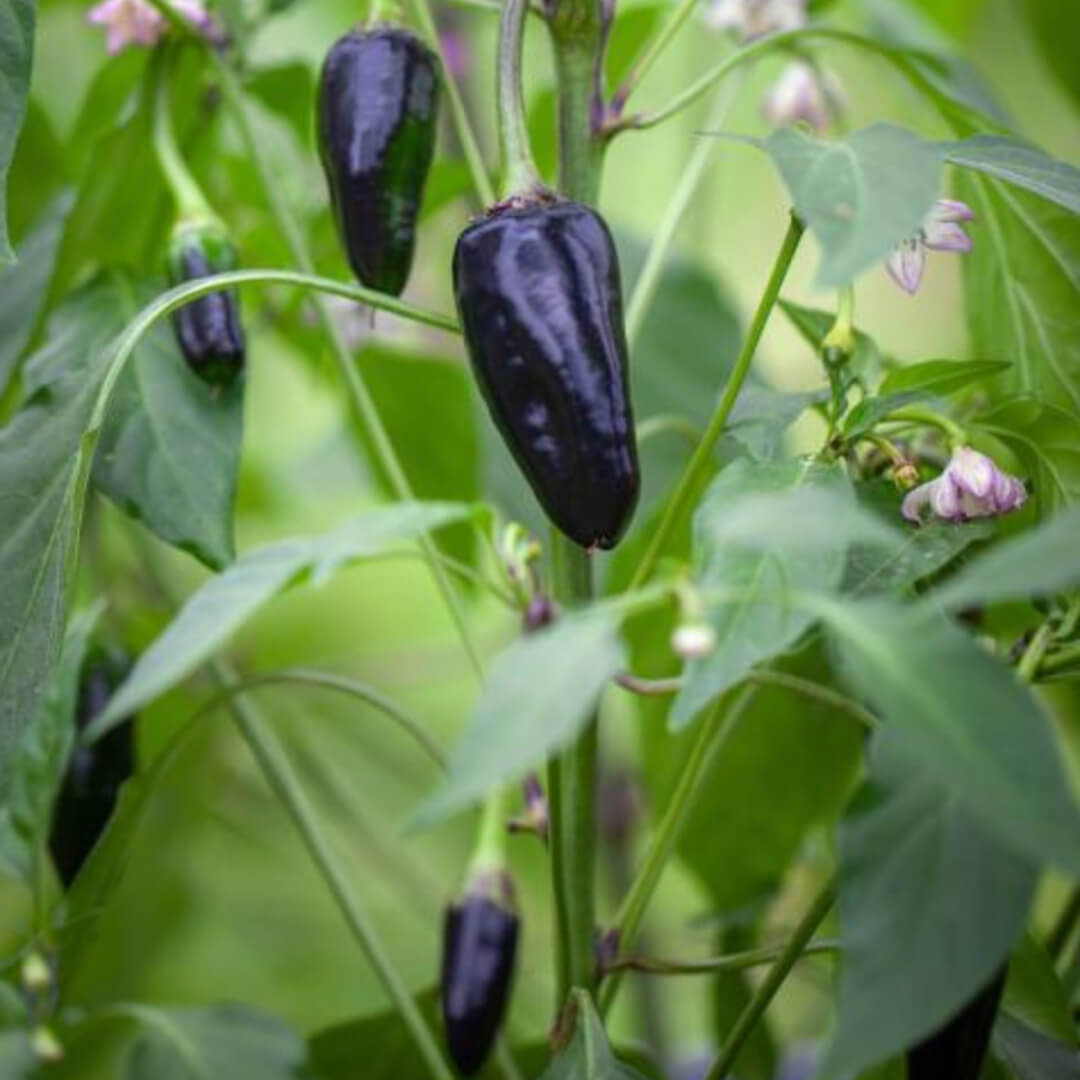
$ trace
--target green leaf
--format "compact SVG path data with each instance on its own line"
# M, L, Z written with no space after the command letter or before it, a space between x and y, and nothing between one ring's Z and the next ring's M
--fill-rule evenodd
M1075 213L1080 215L1080 170L1066 163L1053 158L1037 148L1008 137L995 135L978 135L962 141L944 144L946 159L951 163L989 175L1026 189Z
M1019 397L1004 401L994 409L975 418L968 426L985 431L1008 444L1020 459L1032 479L1029 489L1038 501L1040 513L1044 516L1062 507L1080 502L1080 417L1075 410L1046 404L1029 397Z
M975 354L984 359L1008 362L1012 366L1000 379L1003 388L1033 395L1053 405L1080 412L1080 218L1040 198L1014 189L995 178L962 172L955 177L956 196L971 206L978 222L973 251L963 258L967 314Z
M930 395L920 390L911 390L890 394L879 393L865 398L856 404L845 416L842 426L843 434L849 439L854 439L872 429L882 420L896 410L914 402L926 399Z
M871 744L868 779L857 795L839 831L838 905L843 957L839 979L836 1029L822 1068L823 1076L842 1076L889 1057L928 1034L978 991L997 969L1023 929L1037 878L1037 868L1005 847L965 807L947 785L927 773L908 733L897 726L880 730Z
M11 262L14 258L7 229L6 191L8 173L25 115L33 54L36 11L36 0L8 0L0 10L0 263Z
M572 1001L576 1009L575 1032L569 1043L551 1063L542 1075L541 1080L643 1080L642 1075L634 1068L616 1058L607 1039L603 1024L587 991L575 988L571 991Z
M1076 1047L1077 1038L1069 1007L1068 996L1047 953L1029 933L1024 933L1010 961L1002 1006L1016 1019L1035 1029Z
M103 714L87 730L94 738L183 680L219 651L242 625L277 594L309 575L317 585L324 582L346 562L378 554L393 542L408 540L476 513L474 506L446 503L399 503L366 511L324 535L291 539L247 551L222 573L210 579L190 597L163 633L143 652L127 679L117 690Z
M707 616L717 635L717 645L707 657L687 664L686 681L674 704L668 722L672 730L683 729L706 704L739 681L751 667L788 649L813 622L812 614L785 606L781 597L786 590L830 590L840 583L848 542L864 531L859 538L897 546L901 537L875 518L858 510L842 467L795 460L764 464L741 459L726 467L716 478L699 505L694 524L696 579L702 589L713 587L747 589L746 596L710 603Z
M13 757L10 794L5 804L0 805L0 832L7 834L8 842L2 849L6 860L30 888L37 888L33 875L37 854L43 852L48 838L54 800L63 776L75 732L75 716L80 674L90 638L101 612L100 606L74 617L65 640L61 657L33 724L24 730ZM13 839L19 846L10 845Z
M1011 366L1008 362L962 361L935 359L908 365L894 369L887 374L878 388L878 394L885 395L909 391L923 391L928 394L944 397L1000 374Z
M788 393L748 384L741 391L726 426L726 434L740 443L753 458L759 461L773 461L781 452L784 433L807 408L828 400L828 392L816 391L800 393Z
M828 312L803 307L781 298L780 306L798 332L815 352L820 352L823 341L835 321L835 315ZM876 343L870 336L859 330L855 330L855 346L853 354L848 363L848 369L865 384L871 384L877 381L883 364L883 359Z
M940 194L942 149L907 130L884 123L857 131L842 141L822 142L791 128L776 129L762 143L772 156L792 196L796 212L816 236L823 250L815 284L818 288L844 286L862 272L885 259L895 246L916 233Z
M1076 32L1076 7L1070 0L1026 0L1017 9L1027 20L1033 36L1045 59L1065 90L1072 96L1074 105L1080 106L1080 51L1077 47Z
M953 609L1057 594L1080 584L1080 506L1054 516L1034 530L1026 531L996 546L972 562L933 594L933 605Z
M124 1080L211 1080L218 1077L257 1077L261 1080L304 1080L309 1076L307 1048L303 1039L275 1018L245 1006L223 1005L210 1008L180 1007L163 1008L143 1004L123 1007L125 1013L139 1021L141 1030L129 1053Z
M0 272L0 396L16 372L38 319L38 315L52 272L57 248L66 215L70 207L70 200L62 197L49 206L35 226L19 246L17 265Z
M870 601L844 605L823 601L820 614L827 620L844 679L856 693L871 703L885 720L895 723L908 736L907 745L930 777L948 789L995 837L1033 860L1052 863L1074 873L1080 868L1080 814L1069 790L1055 740L1043 710L1028 688L1019 683L1010 669L932 607L905 608Z
M0 1074L7 1080L34 1080L39 1074L39 1062L34 1052L29 1033L23 1030L0 1031Z
M426 825L440 820L478 800L499 783L515 779L573 741L597 705L599 697L614 675L625 667L625 653L619 638L619 616L603 610L566 615L542 631L519 638L493 661L475 717L454 751L445 780L416 812L414 821Z
M1002 1013L995 1026L992 1043L993 1054L1009 1067L1015 1080L1080 1080L1080 1053L1075 1048L1044 1035L1006 1013Z

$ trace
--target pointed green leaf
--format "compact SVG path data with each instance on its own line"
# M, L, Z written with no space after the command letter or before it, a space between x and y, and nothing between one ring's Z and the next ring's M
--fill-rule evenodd
M6 190L8 173L25 115L33 55L36 13L36 0L8 0L0 9L0 263L14 261L7 230Z
M916 363L893 369L886 375L877 392L883 395L916 390L943 397L998 375L1009 368L1009 362L963 361L936 359Z
M1053 158L1037 148L1008 137L995 135L978 135L962 141L944 144L946 158L950 163L977 171L1026 189L1049 201L1054 202L1075 214L1080 214L1080 170L1071 165Z
M542 1075L541 1080L643 1080L643 1075L634 1068L615 1057L607 1038L603 1024L588 992L574 988L572 998L576 1011L574 1034L566 1048L554 1059Z

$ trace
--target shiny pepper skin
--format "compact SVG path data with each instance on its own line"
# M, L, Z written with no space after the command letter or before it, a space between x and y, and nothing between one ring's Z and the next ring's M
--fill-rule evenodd
M640 481L628 379L619 267L611 235L601 217L589 207L572 201L539 201L496 211L468 227L458 240L453 259L454 290L472 367L496 426L551 521L576 543L588 549L613 547L625 531L637 501Z
M437 58L416 36L403 28L383 25L370 30L349 32L332 46L323 64L318 93L318 143L340 240L356 277L364 286L395 296L404 290L412 264L416 223L435 145L439 88Z
M90 746L74 745L54 808L49 843L54 863L65 888L70 886L103 832L114 809L120 786L132 775L135 760L133 722L128 718ZM93 656L84 666L80 680L75 724L80 732L105 708L114 690L126 672L127 664L104 656Z
M1006 969L1002 968L983 989L940 1028L910 1050L907 1055L907 1080L977 1080L989 1045L992 1031L1006 981Z
M460 1072L467 1077L477 1072L489 1055L505 1011L514 970L519 928L518 919L512 911L484 895L472 894L447 910L444 925L441 983L441 1002L449 1055Z
M243 370L245 362L245 339L240 317L237 297L231 290L208 294L188 303L173 313L173 324L178 343L188 365L201 380L215 387L228 387ZM169 252L168 267L170 285L174 286L236 268L235 251L227 237L215 226L181 226L175 229Z

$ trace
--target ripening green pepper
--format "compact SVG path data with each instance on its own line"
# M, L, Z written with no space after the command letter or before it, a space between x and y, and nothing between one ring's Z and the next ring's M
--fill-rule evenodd
M626 529L639 496L639 472L629 386L619 267L611 234L601 217L586 205L542 195L515 197L466 229L457 242L452 263L455 294L471 364L495 424L551 521L563 532L586 549L614 547Z
M984 1060L1006 981L1007 968L1002 967L982 990L942 1026L909 1051L907 1055L907 1080L977 1080Z
M445 914L440 992L448 1053L462 1075L470 1076L479 1070L489 1055L505 1013L514 972L520 923L513 909L513 888L505 873L498 873L493 880L475 882L460 903L449 907Z
M239 313L239 303L234 291L219 291L193 300L173 312L173 323L178 343L188 365L200 379L216 387L228 387L243 370L245 361L245 339ZM195 223L181 222L174 228L168 255L168 278L171 286L234 269L237 263L235 250L223 228L215 223Z
M135 758L133 721L129 717L91 745L76 744L73 748L53 811L49 840L50 851L59 876L66 889L70 886L104 831L115 807L120 787L133 773ZM80 676L76 709L76 727L80 733L105 707L130 667L125 658L99 651L87 658Z
M321 72L317 105L318 144L340 240L353 271L364 286L395 296L403 291L412 265L416 222L434 150L439 92L438 65L435 55L412 32L397 26L379 25L371 29L351 31L336 42L326 56Z

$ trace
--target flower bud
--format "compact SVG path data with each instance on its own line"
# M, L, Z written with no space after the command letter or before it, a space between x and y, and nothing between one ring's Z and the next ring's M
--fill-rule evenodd
M683 623L675 628L671 638L671 647L676 654L685 660L701 659L711 653L716 645L716 633L712 626L704 622Z
M39 994L48 990L52 982L52 975L49 965L42 955L36 951L32 951L24 959L21 966L20 977L23 988L30 994Z
M63 1060L64 1054L63 1046L48 1026L40 1025L34 1029L31 1035L31 1047L34 1054L42 1064L55 1064Z

